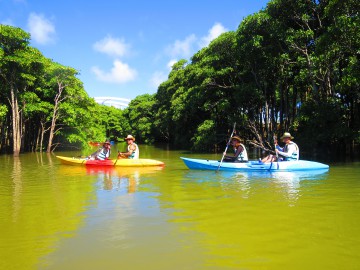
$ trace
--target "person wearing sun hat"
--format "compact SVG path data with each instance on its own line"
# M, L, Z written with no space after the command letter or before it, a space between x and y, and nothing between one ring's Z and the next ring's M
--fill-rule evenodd
M224 153L224 161L227 162L246 162L248 161L248 157L246 149L243 143L242 142L243 140L238 136L233 136L231 139L231 145L233 146L234 154L235 155L226 155L226 153Z
M284 132L284 134L279 138L285 143L285 147L281 147L277 144L277 140L275 140L275 150L277 154L276 156L271 154L261 160L260 159L258 160L264 163L268 162L281 161L291 161L298 160L299 158L299 150L298 145L291 140L295 138L288 132Z
M137 144L135 143L135 139L132 135L128 135L124 140L126 141L128 145L127 152L119 152L118 154L118 158L124 158L135 159L139 159L139 148Z
M96 151L95 153L91 154L88 158L92 160L105 160L109 158L110 156L111 148L111 144L109 140L107 140L103 143L103 147Z
M277 144L276 140L275 142L276 150L275 148L276 153L281 157L278 158L282 158L283 161L290 161L299 160L299 148L296 143L295 143L291 140L295 138L288 132L284 132L284 134L279 138L285 143L285 147L281 147Z

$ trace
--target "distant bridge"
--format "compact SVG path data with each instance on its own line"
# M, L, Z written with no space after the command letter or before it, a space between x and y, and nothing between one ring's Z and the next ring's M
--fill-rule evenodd
M110 106L114 106L112 107L119 108L123 109L127 107L128 107L129 104L131 100L130 99L113 97L94 97L95 101L100 104Z

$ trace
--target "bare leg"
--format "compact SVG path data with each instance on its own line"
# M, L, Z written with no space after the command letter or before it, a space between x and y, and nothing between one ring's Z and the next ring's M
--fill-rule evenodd
M276 156L272 155L268 155L268 156L264 158L261 160L263 163L272 162L276 161Z

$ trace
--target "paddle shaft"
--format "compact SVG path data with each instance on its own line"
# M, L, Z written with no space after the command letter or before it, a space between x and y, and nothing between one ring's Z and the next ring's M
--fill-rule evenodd
M221 160L217 169L218 171L219 169L220 168L226 153L228 148L231 141L231 137L232 138L235 131L236 123L235 121L233 128L233 130L231 134L231 135L227 144Z
M278 156L278 152L276 150L277 141L275 133L273 137L273 138L275 150L276 158L277 165L277 169L279 169L279 165L278 161L279 163ZM272 167L273 162L273 158L271 158L271 164L269 170L270 171Z
M277 139L275 133L273 137L274 142L275 152L277 160L278 160L278 152L276 151Z

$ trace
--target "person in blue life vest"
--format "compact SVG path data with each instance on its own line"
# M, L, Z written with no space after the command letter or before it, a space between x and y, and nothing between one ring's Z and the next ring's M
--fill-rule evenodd
M128 135L124 140L128 143L127 152L119 152L118 154L118 158L124 158L135 159L139 159L139 148L137 144L135 143L135 139L132 135Z
M285 132L281 137L280 139L285 143L285 147L280 147L277 143L276 139L275 142L275 150L276 152L278 157L274 156L275 155L270 155L261 160L263 162L284 161L294 161L299 160L299 148L296 143L295 143L291 140L295 138L288 132Z
M242 139L238 136L234 136L231 138L231 142L230 142L233 147L234 153L234 155L226 155L226 153L224 153L224 162L248 162L248 158L247 151L243 143L242 144Z
M111 151L111 147L110 140L109 142L108 140L104 142L103 147L98 150L89 156L88 159L93 160L105 160L109 158L110 156Z

